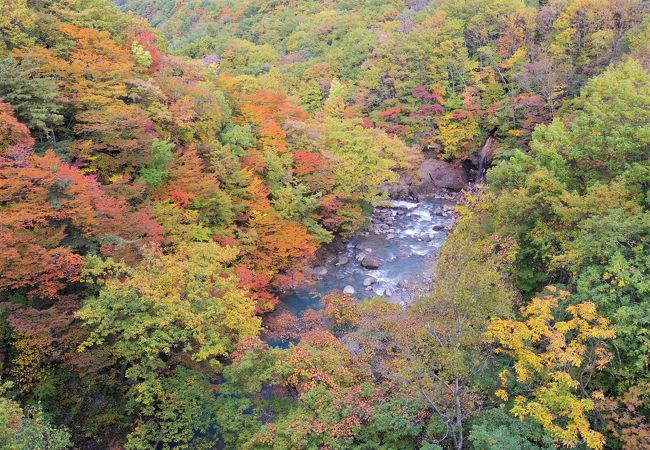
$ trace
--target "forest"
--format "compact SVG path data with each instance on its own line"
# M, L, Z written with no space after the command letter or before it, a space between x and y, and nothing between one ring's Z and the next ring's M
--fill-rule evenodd
M422 450L650 449L650 1L627 0L0 0L0 450L124 449ZM367 233L376 211L396 200L395 185L410 191L421 179L421 164L433 160L467 176L465 186L455 194L454 222L433 263L417 269L436 274L409 302L392 301L387 293L366 298L338 288L322 296L317 305L294 315L284 304L286 294L314 283L313 270L328 249Z

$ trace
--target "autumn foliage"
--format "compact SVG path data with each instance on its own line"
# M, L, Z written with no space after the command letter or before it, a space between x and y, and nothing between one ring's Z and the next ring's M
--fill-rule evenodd
M0 448L253 449L362 449L641 448L649 446L648 219L650 175L650 32L648 3L641 0L436 0L291 1L17 0L0 2ZM423 157L443 158L488 181L465 195L456 224L438 258L435 283L408 306L376 298L363 302L337 291L321 296L317 307L294 314L280 300L289 289L310 289L309 270L321 246L347 239L366 226L370 209L384 203L396 182L411 193Z

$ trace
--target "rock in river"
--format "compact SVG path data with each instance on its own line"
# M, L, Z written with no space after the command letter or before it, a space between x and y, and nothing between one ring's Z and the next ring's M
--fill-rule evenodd
M370 254L364 257L361 261L361 265L365 268L367 269L374 270L379 268L381 264L381 261L377 256Z
M368 287L375 283L376 283L376 279L372 277L368 277L364 279L363 284L366 287Z
M348 285L343 289L343 293L346 294L350 295L354 295L356 291L353 286L349 285Z
M348 264L349 260L349 258L345 256L339 256L339 257L336 263L337 266L340 266Z

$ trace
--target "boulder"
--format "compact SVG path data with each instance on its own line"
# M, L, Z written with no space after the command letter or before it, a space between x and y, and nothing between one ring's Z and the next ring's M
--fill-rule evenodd
M325 267L319 266L315 267L314 267L313 271L315 275L319 276L323 276L327 274L328 272L328 271Z
M426 192L442 188L459 191L463 189L468 181L466 171L461 167L456 167L444 161L436 159L427 159L421 164L420 171L421 185L417 188L421 192Z
M370 254L363 257L360 262L363 267L367 269L374 270L378 269L379 268L381 264L381 260L375 255Z
M376 283L376 279L372 277L368 277L364 279L363 284L366 287L370 287L372 284Z
M443 225L434 225L432 229L437 232L445 230L445 226Z
M384 183L380 188L381 192L386 194L392 198L407 198L410 194L409 190L409 186L410 178L402 177L399 182L394 184Z
M354 287L350 285L348 285L344 287L343 292L344 294L353 295L354 295L356 291Z
M340 266L348 264L349 260L349 258L345 256L339 256L339 257L336 263L337 266Z

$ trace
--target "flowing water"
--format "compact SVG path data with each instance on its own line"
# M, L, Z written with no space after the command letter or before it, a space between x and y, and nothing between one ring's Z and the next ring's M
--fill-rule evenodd
M453 201L433 199L419 202L393 201L390 207L379 207L374 210L368 229L351 239L341 253L331 255L313 270L317 283L295 289L282 296L283 309L287 309L297 315L308 309L319 309L321 296L330 292L346 290L360 300L380 295L395 302L408 302L417 296L425 293L432 280L436 256L445 240L453 222ZM375 270L364 267L373 257L380 266Z

